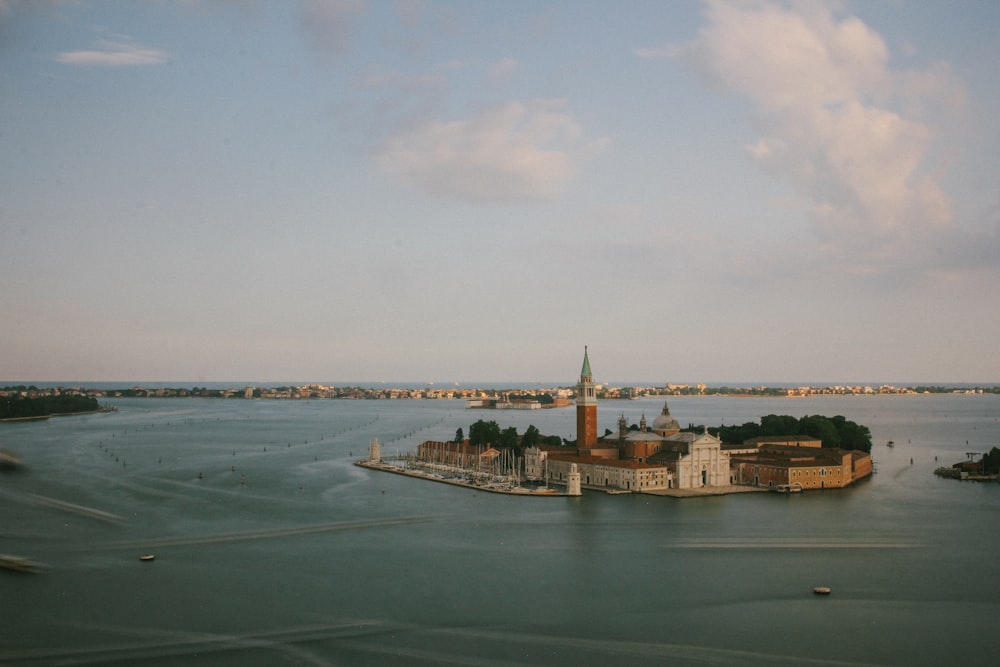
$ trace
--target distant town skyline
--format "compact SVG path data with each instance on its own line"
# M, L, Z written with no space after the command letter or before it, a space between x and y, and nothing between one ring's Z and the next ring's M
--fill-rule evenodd
M274 378L329 382L572 382L587 344L596 379L657 378L656 383L1000 383L1000 296L1000 88L1000 4L983 2L712 0L523 3L335 0L327 2L0 2L0 382L274 382Z

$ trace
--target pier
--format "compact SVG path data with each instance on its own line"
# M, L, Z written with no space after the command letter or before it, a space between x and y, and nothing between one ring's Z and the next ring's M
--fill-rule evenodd
M420 479L453 485L480 491L509 495L541 497L569 497L568 493L547 487L535 489L518 485L510 480L491 479L490 477L471 477L444 470L437 471L429 469L406 467L383 461L358 460L355 465L373 470L403 475Z

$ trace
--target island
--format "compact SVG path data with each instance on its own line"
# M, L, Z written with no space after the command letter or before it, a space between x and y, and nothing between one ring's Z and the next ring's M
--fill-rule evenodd
M975 458L978 452L966 452L967 459L956 463L949 467L942 467L935 470L935 474L942 477L967 481L1000 481L1000 448L994 447L989 452L983 453L979 459Z
M102 408L95 397L75 394L66 394L58 393L53 395L29 396L5 396L0 401L0 421L12 421L46 419L53 416L61 416L94 413L106 410L113 410L113 408Z
M606 429L603 436L597 436L597 395L587 350L575 394L577 437L574 442L541 434L531 425L520 436L514 426L502 430L496 422L480 420L470 426L468 439L459 427L452 441L424 441L415 452L383 458L377 440L371 442L368 459L356 463L374 469L510 493L564 487L568 495L580 495L584 488L610 493L639 493L683 497L769 490L789 493L847 487L873 474L870 429L839 416L829 418L818 415L802 417L768 415L759 422L711 430L706 426L681 428L665 402L661 413L650 425L643 416L638 424L629 425L623 414L619 417L617 430Z
M870 435L862 442L850 439L869 430L841 417L828 418L817 415L797 419L786 415L767 415L757 424L744 424L741 428L692 426L670 432L668 406L654 424L623 424L617 433L609 431L600 439L600 451L581 454L577 442L542 434L532 425L520 435L514 426L502 430L495 421L478 420L470 426L468 439L460 427L452 441L424 441L412 452L383 457L377 438L370 443L368 459L355 462L361 467L497 493L552 496L577 495L588 489L612 494L635 493L677 497L720 495L758 491L795 492L846 487L872 474ZM719 438L749 432L755 435L740 441L726 441ZM843 449L844 442L856 445L858 449ZM847 437L842 438L835 428L838 423ZM805 434L806 430L822 432L820 436Z

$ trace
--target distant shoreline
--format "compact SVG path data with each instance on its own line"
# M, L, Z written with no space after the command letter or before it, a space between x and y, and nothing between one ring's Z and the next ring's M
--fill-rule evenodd
M121 398L228 398L250 400L297 400L320 399L369 400L464 400L470 408L489 409L483 405L471 405L476 401L538 401L542 407L561 407L572 403L575 386L526 386L516 387L512 385L448 387L428 385L408 387L404 385L371 387L321 384L228 386L224 388L132 385L128 387L112 386L108 383L95 383L99 386L70 386L0 385L0 397L31 397L75 395L105 400ZM770 386L738 386L678 385L669 384L662 386L619 386L604 385L598 388L596 398L601 401L622 401L653 398L670 399L685 397L782 398L806 398L823 396L926 395L1000 395L1000 385L923 385L901 386L888 385Z
M118 408L112 407L103 407L98 409L78 412L58 413L20 417L4 418L0 418L0 422L40 421L49 419L53 417L68 417L109 412L116 412Z

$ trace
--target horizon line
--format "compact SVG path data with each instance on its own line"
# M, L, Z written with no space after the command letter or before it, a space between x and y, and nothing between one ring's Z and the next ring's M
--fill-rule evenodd
M575 386L575 381L569 383L532 380L487 381L449 380L372 380L359 381L301 380L296 381L282 380L127 380L123 379L101 380L53 380L38 379L34 380L0 380L0 387L28 385L84 386L91 384L133 386L154 385L183 388L207 385L227 385L243 387L252 386L261 387L319 385L347 387L371 387L404 385L447 388L456 386L491 388L533 386L565 388ZM889 386L902 387L925 386L1000 386L1000 380L991 382L951 380L896 381L697 381L689 382L603 381L594 382L599 385L618 387L666 387L670 385L695 387L700 384L709 387L753 388L758 387L822 387Z

